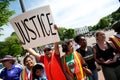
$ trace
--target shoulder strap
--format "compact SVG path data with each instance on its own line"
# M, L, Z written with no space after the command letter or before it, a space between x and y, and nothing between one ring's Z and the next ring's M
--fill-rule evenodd
M106 42L108 46L108 47L112 47L109 42L106 41Z
M21 79L24 80L28 80L28 75L26 69L23 69Z
M96 56L97 58L101 56L99 52L100 52L100 50L98 45L97 43L94 47L96 50Z

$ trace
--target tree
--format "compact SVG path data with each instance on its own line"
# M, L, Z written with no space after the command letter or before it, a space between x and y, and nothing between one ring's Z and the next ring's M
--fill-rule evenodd
M5 41L0 43L0 50L1 48L0 53L1 56L0 57L5 56L3 55L8 55L8 54L16 57L17 55L21 55L23 52L25 54L24 50L25 51L21 46L19 43L20 41L18 37L17 37L15 33L12 33L11 36L6 38Z
M74 29L67 29L65 32L65 39L72 39L76 36L75 35Z
M109 23L105 18L103 18L101 19L100 20L98 24L99 26L99 29L103 29L109 26Z
M120 20L120 6L117 11L116 11L111 14L113 18L114 21L112 22L114 23L116 21Z
M8 19L16 12L9 10L10 1L16 1L14 0L1 0L0 3L0 31L3 30L1 27L6 24L8 23ZM0 35L1 37L1 33Z
M120 6L116 11L105 17L101 18L99 22L91 28L91 31L94 30L92 31L100 29L104 29L111 26L111 24L112 24L116 21L120 20Z
M59 37L60 35L60 40L64 41L66 39L70 39L74 38L75 34L74 29L69 28L71 29L67 29L63 27L59 27L58 31Z

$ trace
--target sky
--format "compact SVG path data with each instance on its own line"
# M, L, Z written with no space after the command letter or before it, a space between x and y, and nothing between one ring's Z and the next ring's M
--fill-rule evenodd
M50 7L52 11L53 18L55 22L56 25L57 23L57 26L68 28L78 28L86 26L92 26L98 23L101 18L106 16L117 10L120 6L120 4L119 0L23 0L26 11L27 11L40 7L48 5L50 5ZM4 34L4 36L0 36L0 41L4 41L6 37L10 36L10 35L14 30L9 22L8 24L3 26L3 28L4 30L0 32L0 33ZM11 2L10 6L10 10L15 10L16 13L10 18L12 18L16 16L17 16L22 13L21 7L19 1L19 0L14 1L16 2Z

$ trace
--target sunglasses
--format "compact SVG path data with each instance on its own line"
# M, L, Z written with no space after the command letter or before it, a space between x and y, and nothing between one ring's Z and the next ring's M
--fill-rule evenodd
M47 48L42 51L47 52L48 52L52 49L49 48Z

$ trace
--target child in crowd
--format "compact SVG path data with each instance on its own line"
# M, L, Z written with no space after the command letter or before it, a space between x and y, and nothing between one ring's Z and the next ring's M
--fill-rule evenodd
M46 76L44 70L45 72L44 67L45 66L41 63L37 63L37 64L33 66L32 71L32 76L33 80L47 80Z

